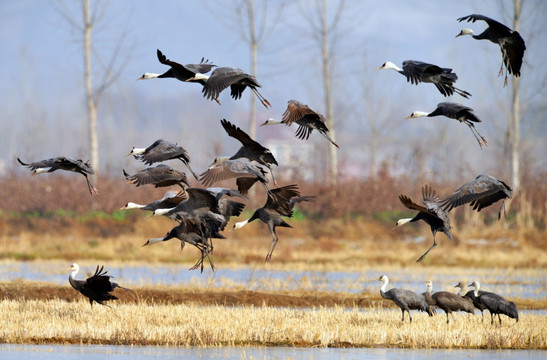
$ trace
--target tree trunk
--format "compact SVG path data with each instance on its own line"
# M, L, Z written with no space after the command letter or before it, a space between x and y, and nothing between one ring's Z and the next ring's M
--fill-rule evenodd
M520 161L519 157L520 143L520 109L519 86L519 78L513 75L512 90L512 106L510 118L510 134L509 138L511 150L511 174L512 186L515 192L519 190L520 186ZM518 31L520 23L520 17L522 5L522 0L514 0L514 8L513 27L514 31Z
M327 7L326 0L323 0L322 5L321 35L322 45L323 80L325 95L327 125L331 137L333 141L336 141L333 116L331 88L331 81L329 65L328 37L327 14ZM328 142L329 157L330 161L330 178L331 184L335 185L337 183L338 169L337 149Z
M253 76L257 77L257 57L258 45L256 37L255 25L254 10L254 0L249 0L247 8L248 9L249 23L251 55L251 70ZM252 139L256 139L256 97L252 93L251 102L251 107L249 125L249 135Z
M87 103L87 111L91 164L95 172L96 178L98 174L99 164L98 142L97 127L97 116L96 105L93 94L91 70L91 39L92 23L90 22L89 9L89 0L84 0L84 50L84 60L85 68L84 72Z

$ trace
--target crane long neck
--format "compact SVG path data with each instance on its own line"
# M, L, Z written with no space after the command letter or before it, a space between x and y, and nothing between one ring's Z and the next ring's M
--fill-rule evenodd
M479 295L480 285L478 282L475 282L475 287L474 285L475 289L474 294L476 297Z
M76 274L78 273L79 269L74 269L69 275L69 282L73 288L77 289L77 280L75 278Z
M383 284L381 287L380 291L382 295L386 292L386 289L389 281L386 277L385 279L384 277Z

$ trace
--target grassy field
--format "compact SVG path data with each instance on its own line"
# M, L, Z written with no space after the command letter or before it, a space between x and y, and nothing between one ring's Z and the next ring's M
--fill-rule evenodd
M547 349L547 317L523 314L518 323L504 318L504 324L491 326L488 321L482 322L478 316L458 314L456 323L446 324L446 317L442 313L430 318L426 314L416 313L412 324L401 322L399 310L386 311L375 309L363 311L356 307L348 309L339 306L304 309L247 306L239 307L144 303L136 304L119 304L113 309L97 306L92 311L86 301L67 302L58 300L0 300L0 317L8 319L0 330L0 342L11 343L39 343L195 346L243 346L260 345L265 346L354 347L391 346L410 348L530 349Z

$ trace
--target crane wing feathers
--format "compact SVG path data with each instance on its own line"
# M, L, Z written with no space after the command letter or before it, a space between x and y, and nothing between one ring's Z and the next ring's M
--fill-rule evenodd
M474 14L466 16L456 19L460 22L465 21L470 22L474 22L478 20L481 20L486 22L489 26L490 27L498 31L504 31L511 32L511 29L495 20L492 19L483 15L477 14Z
M238 140L245 146L255 148L263 148L259 143L255 141L246 133L242 129L231 123L225 119L221 119L221 123L226 132L229 136L234 138Z
M295 100L289 100L287 108L282 116L282 122L287 125L290 125L295 122L301 119L307 115L311 117L316 117L320 120L324 122L324 118L322 116L312 109L309 106Z
M399 199L403 205L409 209L420 211L422 212L429 213L428 209L425 207L417 204L413 202L410 198L406 196L401 194L400 196L399 194Z

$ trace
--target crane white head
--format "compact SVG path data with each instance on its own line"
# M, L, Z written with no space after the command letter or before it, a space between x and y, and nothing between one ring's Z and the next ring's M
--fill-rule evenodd
M428 116L429 114L429 113L421 111L415 111L411 113L410 116L406 117L405 119L415 118Z
M475 288L474 295L477 296L478 296L478 295L480 288L480 284L479 282L475 280L475 282L474 280L471 284L467 285L470 287L474 287Z
M133 147L131 151L125 156L128 156L142 154L145 152L146 148L139 148Z
M406 224L410 222L413 219L411 218L406 218L402 219L399 219L396 223L395 228Z
M432 282L431 280L427 280L425 284L426 284L428 291L429 292L431 292L432 288L433 287Z
M140 77L135 80L141 80L148 79L157 78L162 74L150 73L145 73Z
M259 126L271 125L280 124L282 123L282 121L271 118L268 118L264 123Z
M401 69L393 63L389 61L387 61L381 66L377 68L377 70L384 69L391 69L397 71L402 71L402 69Z
M74 263L67 269L72 272L71 273L70 276L73 278L79 272L80 268L78 264L76 263Z
M249 222L249 220L245 220L245 221L238 222L234 224L233 228L236 229L242 228L244 226Z
M475 34L474 33L472 29L468 28L464 28L464 30L463 28L457 36L456 34L456 38L460 36L469 35L471 36Z
M139 209L145 206L146 205L143 205L131 202L129 202L124 206L122 207L118 210L135 209Z
M229 160L229 157L225 156L221 156L223 157L216 157L212 163L208 166L210 167L223 164L224 163Z

